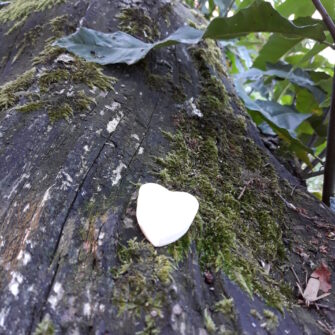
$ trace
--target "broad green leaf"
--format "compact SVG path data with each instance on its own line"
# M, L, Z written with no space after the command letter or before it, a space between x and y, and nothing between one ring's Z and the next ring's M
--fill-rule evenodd
M243 82L241 79L235 78L235 86L238 94L243 101L250 112L253 119L263 120L271 127L273 131L289 145L290 149L296 153L299 158L303 160L306 164L310 164L308 153L313 154L312 150L306 146L298 139L294 137L294 130L298 127L300 123L307 119L311 115L297 113L291 109L287 110L287 107L276 103L265 101L255 101L250 98L243 88Z
M251 32L277 32L289 37L299 37L308 38L319 41L323 41L325 39L325 35L323 31L323 25L319 24L315 24L306 26L298 26L293 23L282 16L272 7L270 3L259 0L255 0L250 6L237 12L235 15L229 18L222 18L218 17L211 21L204 34L203 38L225 39L233 38L238 36L245 35Z
M316 100L313 94L309 91L305 89L297 88L296 101L296 107L299 112L304 113L311 113L319 115L322 114L322 110L320 109L319 104Z
M152 49L153 45L149 43L145 43L123 32L117 32L110 34L100 32L87 28L81 27L78 31L71 35L60 39L55 42L55 45L64 48L78 56L83 57L86 61L98 63L102 65L120 63L134 64L139 60L145 57L150 50Z
M310 16L315 12L315 8L311 0L287 0L283 2L283 3L276 7L277 11L282 15L285 17L289 17L292 13L293 14L297 17Z
M255 60L253 66L260 69L266 69L266 63L277 63L279 59L295 46L298 43L302 41L302 38L287 38L280 34L272 34L266 43L260 51L258 56Z
M150 43L145 43L124 32L117 32L109 34L100 32L87 28L81 27L78 31L71 35L60 39L55 42L55 45L64 48L77 55L84 58L88 61L98 63L102 65L121 63L126 63L130 65L135 63L146 56L149 51L155 48L173 45L177 43L195 44L199 42L204 32L190 27L186 26L180 28L167 38L154 44Z
M331 103L331 98L330 96L326 98L320 105L321 108L326 108L330 107Z
M310 25L299 26L281 16L270 4L261 0L255 0L249 7L242 9L232 17L226 18L216 18L212 20L205 31L198 30L190 27L182 27L162 41L154 43L145 43L123 32L117 32L110 34L100 32L90 29L81 27L78 31L71 35L60 39L55 42L55 45L65 48L78 56L85 58L86 60L104 65L109 64L122 63L133 64L145 57L150 50L180 43L193 44L198 43L202 38L221 39L229 39L248 34L252 32L275 32L283 34L291 38L308 38L320 41L325 40L325 35L323 32L324 26L318 23L314 23Z

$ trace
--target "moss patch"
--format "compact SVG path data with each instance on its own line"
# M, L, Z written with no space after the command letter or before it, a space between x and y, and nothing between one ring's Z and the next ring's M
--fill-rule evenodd
M113 273L115 281L115 287L113 297L113 302L118 308L119 314L131 319L137 318L145 316L145 327L141 334L154 334L159 333L156 324L156 318L163 316L163 310L164 303L168 296L168 291L172 279L171 275L174 268L172 259L164 255L158 254L151 244L144 242L138 242L136 239L128 240L128 245L119 247L118 254L120 265Z
M33 334L34 335L53 335L55 334L55 330L54 326L52 322L49 318L44 318L37 326Z
M146 41L152 42L160 38L160 33L157 24L154 19L152 19L149 15L144 9L140 8L123 8L120 12L117 17L119 20L118 26L120 30L125 32L133 36L144 39Z
M188 234L169 248L174 258L179 261L188 251L193 240L198 250L200 265L204 269L222 270L250 294L256 293L263 297L268 303L281 309L288 304L287 289L281 281L276 279L281 273L279 268L285 257L281 234L281 226L283 222L283 208L276 195L279 190L278 181L273 169L256 145L247 137L245 121L243 115L237 116L233 111L229 103L229 98L222 83L218 78L224 72L218 66L219 60L209 62L207 58L210 46L205 43L190 49L201 76L201 93L197 100L197 104L204 116L202 119L186 119L186 115L178 116L179 131L175 135L167 134L172 143L172 151L163 159L157 159L162 168L160 177L165 186L195 194L200 203L199 212ZM267 275L260 264L261 260L272 265L271 275Z
M232 298L228 299L229 298L224 298L216 303L214 307L215 312L218 312L229 315L233 315L234 304L234 300Z
M51 64L36 76L36 70L35 68L27 72L16 80L8 83L0 88L0 111L16 105L19 101L19 95L20 91L25 91L23 95L22 103L15 108L22 112L32 112L38 110L46 110L50 116L50 120L53 121L63 118L68 119L73 115L75 111L81 111L88 110L91 105L95 104L94 93L88 93L87 88L93 89L98 88L104 91L112 90L116 79L103 74L102 68L95 64L86 62L79 58L67 55L69 61L65 62L48 59ZM58 56L63 53L58 48L54 55Z
M16 0L10 2L12 3L0 10L0 23L5 23L10 21L14 23L10 29L7 33L9 34L22 25L32 13L47 10L61 3L65 2L65 0Z
M16 79L7 83L0 87L0 111L7 109L15 105L18 101L20 96L20 92L23 94L32 84L34 81L34 77L36 71L34 67L33 69L27 71L21 75Z

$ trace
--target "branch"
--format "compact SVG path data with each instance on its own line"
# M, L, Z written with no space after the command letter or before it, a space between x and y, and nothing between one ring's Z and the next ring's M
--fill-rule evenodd
M316 171L302 176L303 179L306 180L314 177L319 176L324 174L324 170L319 170L321 171Z
M322 200L326 205L330 206L330 198L335 195L335 68L334 66L333 83L332 94L330 110L330 115L328 127L327 148L324 177L323 190ZM333 21L322 4L320 0L312 0L314 5L321 15L325 24L327 27L332 37L335 43L335 25Z
M322 4L320 0L312 0L312 1L314 5L321 15L325 24L330 32L332 37L335 43L335 25L333 21L327 12L327 11L323 5Z

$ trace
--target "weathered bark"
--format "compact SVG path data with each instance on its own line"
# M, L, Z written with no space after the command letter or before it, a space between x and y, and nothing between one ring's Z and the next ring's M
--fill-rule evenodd
M1 85L13 81L0 91L0 294L0 334L32 334L39 327L54 328L54 334L134 334L141 331L148 334L203 334L210 333L267 334L321 334L317 319L334 325L335 298L331 296L324 303L331 308L318 311L297 306L296 280L289 267L293 266L303 283L307 272L324 258L334 272L334 241L327 240L334 217L322 204L311 196L264 147L257 131L244 111L224 70L219 49L209 42L190 48L179 46L151 53L145 61L133 66L105 66L101 74L97 68L77 59L66 59L62 50L50 48L50 39L69 33L80 24L106 32L122 29L145 39L154 39L173 31L189 19L199 24L200 18L179 2L168 3L162 0L124 1L92 0L67 1L42 11L29 13L20 26L8 32L14 23L0 18ZM199 197L200 213L190 232L182 241L169 248L153 249L145 240L136 223L135 213L137 184L155 180L171 188L188 191ZM191 97L202 112L203 118L192 117ZM262 272L261 260L271 265L270 274ZM34 72L32 61L39 55ZM299 254L304 256L302 249L310 257L304 260ZM288 207L286 201L293 204L297 210Z

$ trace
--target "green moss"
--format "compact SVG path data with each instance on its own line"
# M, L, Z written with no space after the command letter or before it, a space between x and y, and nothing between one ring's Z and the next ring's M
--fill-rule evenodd
M145 69L147 82L151 88L156 90L159 91L165 92L169 92L174 100L175 101L181 103L185 101L186 99L186 95L183 90L182 86L176 84L173 79L171 74L169 73L163 75L159 74L151 73L149 69L146 67Z
M68 15L62 15L54 18L49 21L49 26L50 26L53 33L53 35L52 39L54 40L63 36L64 32L64 28L70 25L68 17Z
M169 295L168 290L172 279L171 275L174 268L172 260L168 257L162 254L161 255L154 249L152 245L146 242L138 242L136 239L128 240L128 245L119 247L118 253L118 257L120 264L113 272L115 283L113 295L113 302L118 308L119 315L125 314L127 318L139 318L143 312L146 316L146 331L156 328L153 324L155 317L152 315L162 316L162 309L165 301Z
M170 20L170 16L172 13L172 7L171 3L166 3L159 9L160 13L164 19L165 22L168 28L171 24Z
M118 26L120 30L125 32L131 35L144 39L144 40L152 42L160 38L160 33L156 23L154 19L150 18L149 14L145 12L145 10L141 8L125 8L120 11L117 17L119 20Z
M45 104L41 101L32 101L34 102L30 102L18 107L17 110L21 112L28 113L26 112L31 112L42 109L44 105Z
M34 81L34 77L36 70L34 68L27 71L21 75L16 79L7 83L0 87L0 112L13 106L18 102L20 93L25 91L31 86Z
M251 309L250 312L251 315L255 318L259 320L262 320L263 317L262 316L256 309Z
M204 311L204 324L206 329L209 333L210 334L215 334L217 329L215 324L211 316L209 310L208 312L208 308L207 307Z
M71 119L69 118L73 116L73 109L70 104L66 103L62 103L64 104L52 106L49 110L49 115L50 119L52 122L56 121L60 119L67 119L65 120Z
M59 4L64 2L66 0L16 0L10 2L12 3L0 10L0 23L5 23L10 21L14 23L10 29L7 33L9 34L15 30L23 24L32 13L37 12L43 11L51 8Z
M39 79L39 83L41 91L42 92L47 92L51 84L56 83L62 82L70 79L70 72L66 69L56 69L54 70L42 73Z
M269 331L274 330L278 327L279 323L278 318L272 311L265 309L263 312L265 320L266 318L266 323L265 328Z
M282 276L280 268L285 256L281 235L281 225L284 219L282 204L276 200L276 193L279 189L278 181L271 165L267 163L267 158L248 137L244 117L235 115L230 105L228 96L222 83L214 74L220 75L219 70L207 61L206 44L192 48L191 51L200 74L201 91L196 103L205 117L201 119L186 119L186 115L179 116L179 132L167 136L171 142L172 149L166 158L156 160L161 166L160 178L167 187L190 192L198 198L200 205L199 212L190 230L186 236L169 247L172 256L178 261L189 251L190 244L194 241L198 252L200 264L203 269L223 270L230 278L234 280L251 295L255 293L263 297L268 303L281 309L289 304L289 297L281 282L274 278ZM266 274L260 264L259 259L272 264L271 275Z
M48 318L44 318L37 326L33 334L34 335L54 335L55 333L54 325L53 325L52 321Z
M216 303L214 307L215 312L220 312L224 314L231 315L233 314L234 305L234 301L232 298L228 299L229 298L224 298Z
M18 50L15 56L13 57L12 64L18 59L26 48L36 43L36 39L40 36L41 33L43 28L39 25L37 25L24 34L22 41L19 43Z
M57 47L50 45L52 44L47 43L44 49L40 52L38 56L34 57L33 61L33 65L37 66L38 65L42 65L49 64L54 61L57 57L63 53L64 53L64 49Z

